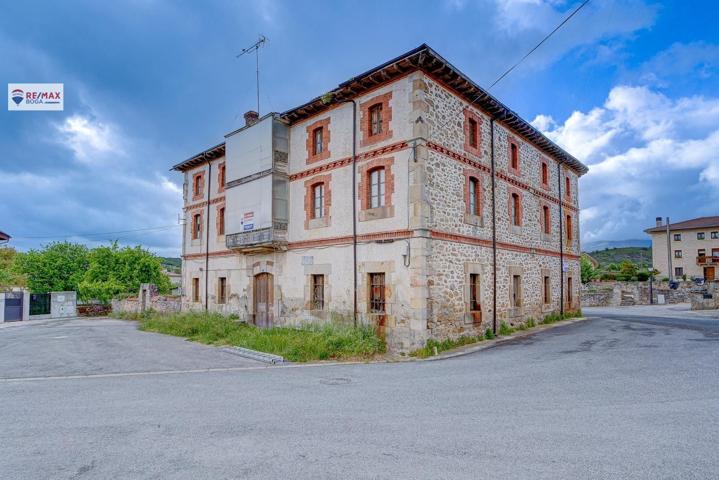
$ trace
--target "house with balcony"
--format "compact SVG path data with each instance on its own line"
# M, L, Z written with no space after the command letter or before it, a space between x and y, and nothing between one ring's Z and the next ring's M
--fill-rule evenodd
M708 281L716 280L719 267L719 216L710 216L697 218L669 224L663 223L661 217L657 217L655 226L644 231L650 235L652 242L652 256L654 268L658 270L660 276L677 279L688 278L702 278Z
M347 80L334 89L282 113L246 112L244 126L225 135L225 140L172 167L184 174L183 309L232 313L247 321L262 326L334 321L371 325L386 337L391 350L407 350L423 345L427 339L480 334L505 322L513 325L579 307L579 264L578 179L588 168L554 143L425 44Z

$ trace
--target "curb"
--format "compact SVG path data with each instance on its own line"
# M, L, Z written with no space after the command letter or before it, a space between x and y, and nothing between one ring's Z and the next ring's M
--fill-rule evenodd
M221 351L246 358L274 365L282 365L286 364L285 359L281 356L240 347L223 347Z
M534 328L517 332L509 336L498 337L492 340L485 340L476 344L457 348L438 355L425 358L419 358L414 361L436 361L459 357L471 354L482 350L489 349L518 338L522 338L534 335L543 331L549 330L557 327L569 325L583 321L590 317L579 317L566 320L557 321L551 324L543 325L538 325Z

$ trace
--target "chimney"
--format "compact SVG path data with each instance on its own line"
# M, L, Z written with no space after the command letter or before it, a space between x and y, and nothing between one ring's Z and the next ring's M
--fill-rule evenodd
M662 217L656 217L655 222L656 220L656 227L661 227L662 225Z
M254 124L258 121L259 117L259 116L258 112L250 110L245 113L244 116L246 126L250 126Z

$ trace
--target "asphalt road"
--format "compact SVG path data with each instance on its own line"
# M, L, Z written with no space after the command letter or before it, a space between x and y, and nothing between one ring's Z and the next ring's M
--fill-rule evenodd
M597 318L543 332L463 357L433 362L386 364L261 368L218 350L172 339L134 331L113 324L71 327L55 324L0 329L0 377L15 379L0 381L0 479L168 478L173 479L363 478L372 479L424 478L511 479L707 479L719 477L719 332L715 324L685 328L680 321L659 325L648 316L628 320ZM120 334L139 339L143 346L118 354L111 338ZM154 346L179 350L170 354L154 352ZM90 357L85 367L78 357L81 351ZM69 342L73 349L64 349L54 342ZM211 371L191 371L193 367L218 368Z

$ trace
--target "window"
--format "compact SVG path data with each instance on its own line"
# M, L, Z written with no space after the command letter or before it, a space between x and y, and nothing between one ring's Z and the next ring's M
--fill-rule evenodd
M571 197L571 193L570 180L569 176L566 176L565 179L565 195L568 199L569 198Z
M704 249L698 249L697 253L699 257L705 257L706 255L706 250Z
M675 277L681 277L684 275L683 268L684 267L675 267L674 272Z
M567 277L567 304L571 306L573 302L573 288L572 290L573 284L572 277Z
M511 306L515 308L521 307L521 275L513 275L512 278L511 301Z
M385 273L370 273L369 276L370 286L369 305L370 313L385 313L386 309L385 294Z
M193 195L194 197L202 195L203 191L202 193L203 181L204 179L202 174L196 174L193 178Z
M198 303L200 300L199 301L200 295L199 290L199 278L194 277L196 278L192 278L192 302Z
M548 166L546 162L542 162L541 167L541 183L546 186L548 185L549 181L549 179Z
M385 205L385 168L378 168L370 172L370 208L377 208Z
M311 308L314 310L324 310L324 293L325 281L323 274L313 274L311 277Z
M468 118L468 123L469 145L475 149L478 145L478 124L476 120L472 118Z
M223 163L219 165L218 170L218 192L220 192L224 191L224 189L226 181L226 171L225 164Z
M470 274L470 282L469 286L470 290L470 311L481 311L480 294L480 278L479 274Z
M217 304L225 304L227 300L227 281L226 277L218 277L218 287Z
M545 275L543 278L543 303L546 304L550 304L551 302L551 284L550 277Z
M712 231L711 234L710 238L713 239L719 239L719 232L717 231Z
M573 237L573 231L572 216L567 214L566 219L566 235L567 241L572 241Z
M197 213L192 216L192 240L196 240L201 238L202 223L202 219L201 214Z
M369 119L370 123L369 127L370 136L378 135L383 132L382 103L371 106L369 110Z
M542 208L542 217L543 233L548 235L551 234L551 225L550 210L549 206L545 205Z
M704 240L705 238L705 232L697 232L697 240Z
M673 239L674 237L674 241L681 241L681 234L674 234Z
M682 250L675 250L674 253L674 258L682 258Z
M313 202L313 218L322 218L324 215L324 199L325 201L324 192L324 184L317 184L312 188Z
M520 196L516 193L511 193L511 219L512 225L521 226L521 211Z
M519 149L517 144L512 142L510 145L510 163L511 169L515 170L519 170Z
M224 235L225 233L225 207L219 207L217 215L218 215L217 224L217 234L220 235Z
M313 130L313 145L312 149L313 155L318 155L322 153L323 149L323 127L319 127Z
M475 215L480 215L480 188L479 179L470 176L469 181L468 190L469 188L468 197L468 213Z

